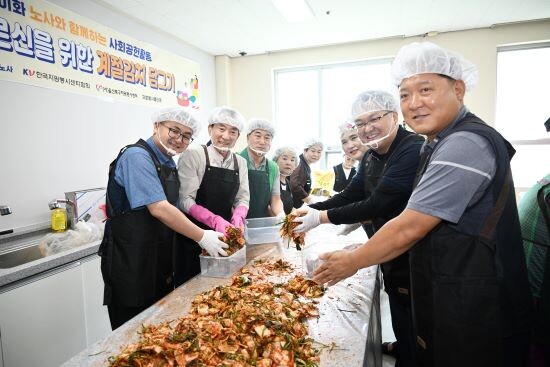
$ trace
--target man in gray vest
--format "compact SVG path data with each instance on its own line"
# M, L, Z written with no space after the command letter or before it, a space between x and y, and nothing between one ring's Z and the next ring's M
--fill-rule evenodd
M469 111L464 104L464 93L475 84L477 77L476 67L456 54L445 50L432 43L424 42L404 46L397 55L392 66L393 81L399 88L401 110L407 124L416 132L428 136L423 149L415 187L406 209L397 217L385 225L364 245L354 250L334 252L320 256L326 261L316 270L315 281L331 285L355 273L358 269L387 261L410 249L410 261L413 317L417 346L416 355L420 366L470 367L501 366L518 367L527 365L531 310L531 302L513 182L510 170L510 160L514 152L510 144L495 130Z

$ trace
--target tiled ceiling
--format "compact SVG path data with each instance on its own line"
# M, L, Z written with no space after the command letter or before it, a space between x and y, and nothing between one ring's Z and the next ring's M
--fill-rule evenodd
M434 31L443 32L487 27L499 24L544 19L550 19L550 0L387 0L383 1L365 0L306 0L316 17L311 20L301 23L287 23L269 0L95 0L155 28L165 31L210 54L236 56L243 51L250 55L292 49L393 37L402 37L419 35Z

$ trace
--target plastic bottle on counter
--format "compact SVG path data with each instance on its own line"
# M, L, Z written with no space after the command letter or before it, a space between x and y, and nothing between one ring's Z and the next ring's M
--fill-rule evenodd
M51 227L53 231L58 233L60 232L64 232L67 228L67 214L65 209L59 207L51 210Z

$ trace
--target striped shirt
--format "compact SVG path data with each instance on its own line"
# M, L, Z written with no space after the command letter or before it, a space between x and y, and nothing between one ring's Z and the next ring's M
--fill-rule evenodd
M489 142L484 138L471 132L462 131L451 134L437 144L431 157L427 168L418 185L413 192L408 203L407 208L442 219L442 220L457 224L467 209L477 204L485 210L476 210L472 212L480 216L479 221L483 220L483 215L491 209L492 203L478 203L489 186L496 171L496 161L495 154Z

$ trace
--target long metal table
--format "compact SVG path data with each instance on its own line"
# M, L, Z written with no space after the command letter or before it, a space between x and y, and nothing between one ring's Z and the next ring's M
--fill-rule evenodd
M319 299L320 318L308 319L309 335L318 342L329 347L322 348L320 367L328 367L381 366L382 360L380 349L381 340L380 325L379 296L380 285L378 267L372 267L360 271L353 276L329 288L323 297ZM231 279L212 278L198 275L175 290L158 302L113 332L103 340L98 342L66 362L63 366L67 367L86 366L108 366L107 358L120 352L124 346L138 340L138 332L143 324L154 324L175 319L187 313L195 295L216 286L229 283ZM305 246L315 245L324 247L328 251L342 248L347 245L366 241L366 234L360 229L345 237L336 235L337 227L333 225L322 225L308 233ZM283 258L296 266L298 273L301 268L301 253L281 242L247 246L247 262L257 259L274 259Z

